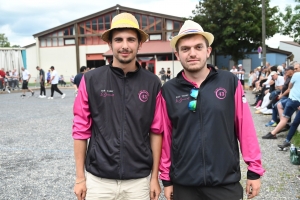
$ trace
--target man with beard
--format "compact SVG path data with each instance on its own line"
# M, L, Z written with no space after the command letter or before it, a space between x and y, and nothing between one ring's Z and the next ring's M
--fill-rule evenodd
M222 70L216 70L212 65L208 65L207 61L212 50L210 46L215 38L212 34L204 31L200 25L187 19L177 35L170 42L172 48L176 49L175 55L184 68L175 78L165 83L162 88L162 103L164 122L162 155L160 163L161 179L165 187L164 193L168 200L172 199L177 200L187 199L192 200L219 200L223 199L238 200L243 199L243 189L240 183L241 173L239 159L239 145L244 159L248 166L246 190L249 199L258 195L260 187L260 177L264 172L261 162L261 155L256 133L248 104L244 95L243 87L237 77L232 73Z
M102 199L145 200L153 199L158 200L160 189L158 178L158 169L161 150L162 134L160 99L161 82L158 77L149 71L143 69L136 60L136 56L139 49L148 38L147 34L139 28L139 24L134 16L128 13L122 13L112 18L111 28L102 34L102 39L107 42L113 54L113 60L109 64L85 73L82 77L74 104L73 136L76 167L76 178L74 192L79 200ZM89 138L89 144L87 150L87 142Z

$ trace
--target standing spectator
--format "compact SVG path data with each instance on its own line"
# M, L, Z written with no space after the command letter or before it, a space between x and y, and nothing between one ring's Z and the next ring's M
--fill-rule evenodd
M74 106L73 135L76 166L76 180L74 191L78 199L106 199L141 200L158 199L160 192L160 188L158 180L158 170L161 148L161 124L160 94L161 82L154 74L142 69L136 59L139 47L148 39L148 35L141 29L135 17L128 13L122 13L117 15L112 19L111 28L102 34L103 41L107 42L113 54L112 62L107 65L85 73L81 80ZM89 144L87 150L87 142L89 138Z
M70 85L72 86L74 83L74 78L75 78L73 74L70 79Z
M0 89L4 91L5 89L4 85L4 81L6 73L5 74L4 68L1 68L0 71Z
M38 66L35 68L39 71L40 87L40 93L39 98L46 98L45 82L45 73L43 69L42 69Z
M11 75L11 71L7 71L5 75L5 90L9 93L10 93L12 81Z
M55 70L54 66L50 66L52 67L50 68L52 72L50 82L51 80L51 96L47 98L51 100L53 99L54 91L55 91L62 95L61 97L62 99L65 98L66 94L63 93L58 89L57 84L58 86L59 77L56 70Z
M81 80L84 74L85 73L87 72L87 68L86 66L82 66L80 69L80 73L75 76L74 80L75 94L77 94L80 83Z
M22 93L21 97L25 97L26 95L25 96L26 91L27 91L31 92L31 96L34 96L34 92L30 89L28 88L28 84L31 77L31 75L29 71L23 67L21 68L22 72L22 89L23 95Z
M166 73L164 69L165 68L161 68L161 72L160 70L159 74L161 78L161 81L164 83L166 80Z
M47 75L47 87L50 83L51 85L51 74L50 70L48 70Z
M238 70L237 70L235 66L232 66L232 70L231 68L230 72L236 75Z
M166 81L169 81L171 78L171 72L170 68L167 68Z
M14 68L12 72L13 86L13 90L17 87L19 89L20 89L19 86L19 75L17 70L15 69Z
M261 162L261 155L256 133L249 108L241 83L236 76L229 72L221 70L215 70L212 65L206 64L212 50L211 46L214 37L211 33L205 32L199 24L188 19L184 23L177 36L173 37L170 42L172 48L176 49L175 55L184 68L176 77L163 85L162 92L164 127L162 157L160 162L161 178L165 187L164 193L168 200L174 198L174 200L200 200L204 199L217 200L237 200L243 198L243 189L240 183L241 176L239 152L239 143L243 158L248 166L246 190L249 199L258 195L260 188L260 177L264 172Z
M243 87L243 91L244 89L245 91L244 82L245 68L244 70L242 64L239 64L238 67L239 68L237 72L237 76L241 83Z

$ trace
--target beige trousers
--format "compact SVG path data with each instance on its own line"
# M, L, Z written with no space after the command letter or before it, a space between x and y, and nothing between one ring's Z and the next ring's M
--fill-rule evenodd
M127 180L122 180L108 179L97 177L87 172L86 177L86 183L87 189L86 200L149 200L150 198L149 193L150 195L150 175L144 178Z

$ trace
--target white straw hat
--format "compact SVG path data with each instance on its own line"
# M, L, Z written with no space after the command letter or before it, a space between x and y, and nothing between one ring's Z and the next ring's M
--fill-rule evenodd
M177 36L173 37L170 42L171 47L175 49L176 48L176 44L179 39L184 36L191 34L198 34L203 36L208 40L209 46L213 43L214 37L211 33L207 32L204 32L202 27L197 23L191 20L186 20L180 30Z
M147 41L148 37L149 37L148 34L143 31L144 30L139 29L139 25L137 20L132 14L128 13L122 13L117 15L112 19L112 20L110 29L103 32L102 36L101 36L103 41L104 40L105 42L109 42L109 34L111 30L121 28L132 28L138 30L138 31L140 34L142 43L146 41Z

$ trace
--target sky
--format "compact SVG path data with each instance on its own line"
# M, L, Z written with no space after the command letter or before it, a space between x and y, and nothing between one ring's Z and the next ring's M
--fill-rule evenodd
M25 46L34 43L35 41L32 35L60 25L114 6L118 4L125 7L129 7L142 10L181 17L188 17L192 15L192 10L194 10L199 0L149 0L145 1L137 0L129 0L125 1L111 0L107 1L101 0L86 0L82 1L66 0L4 0L0 0L0 33L4 33L11 45L16 45ZM291 38L277 34L272 38L267 40L266 43L271 47L278 48L279 44L279 41L292 41L292 38ZM271 0L271 6L279 6L281 12L283 12L286 5L295 5L295 0Z

